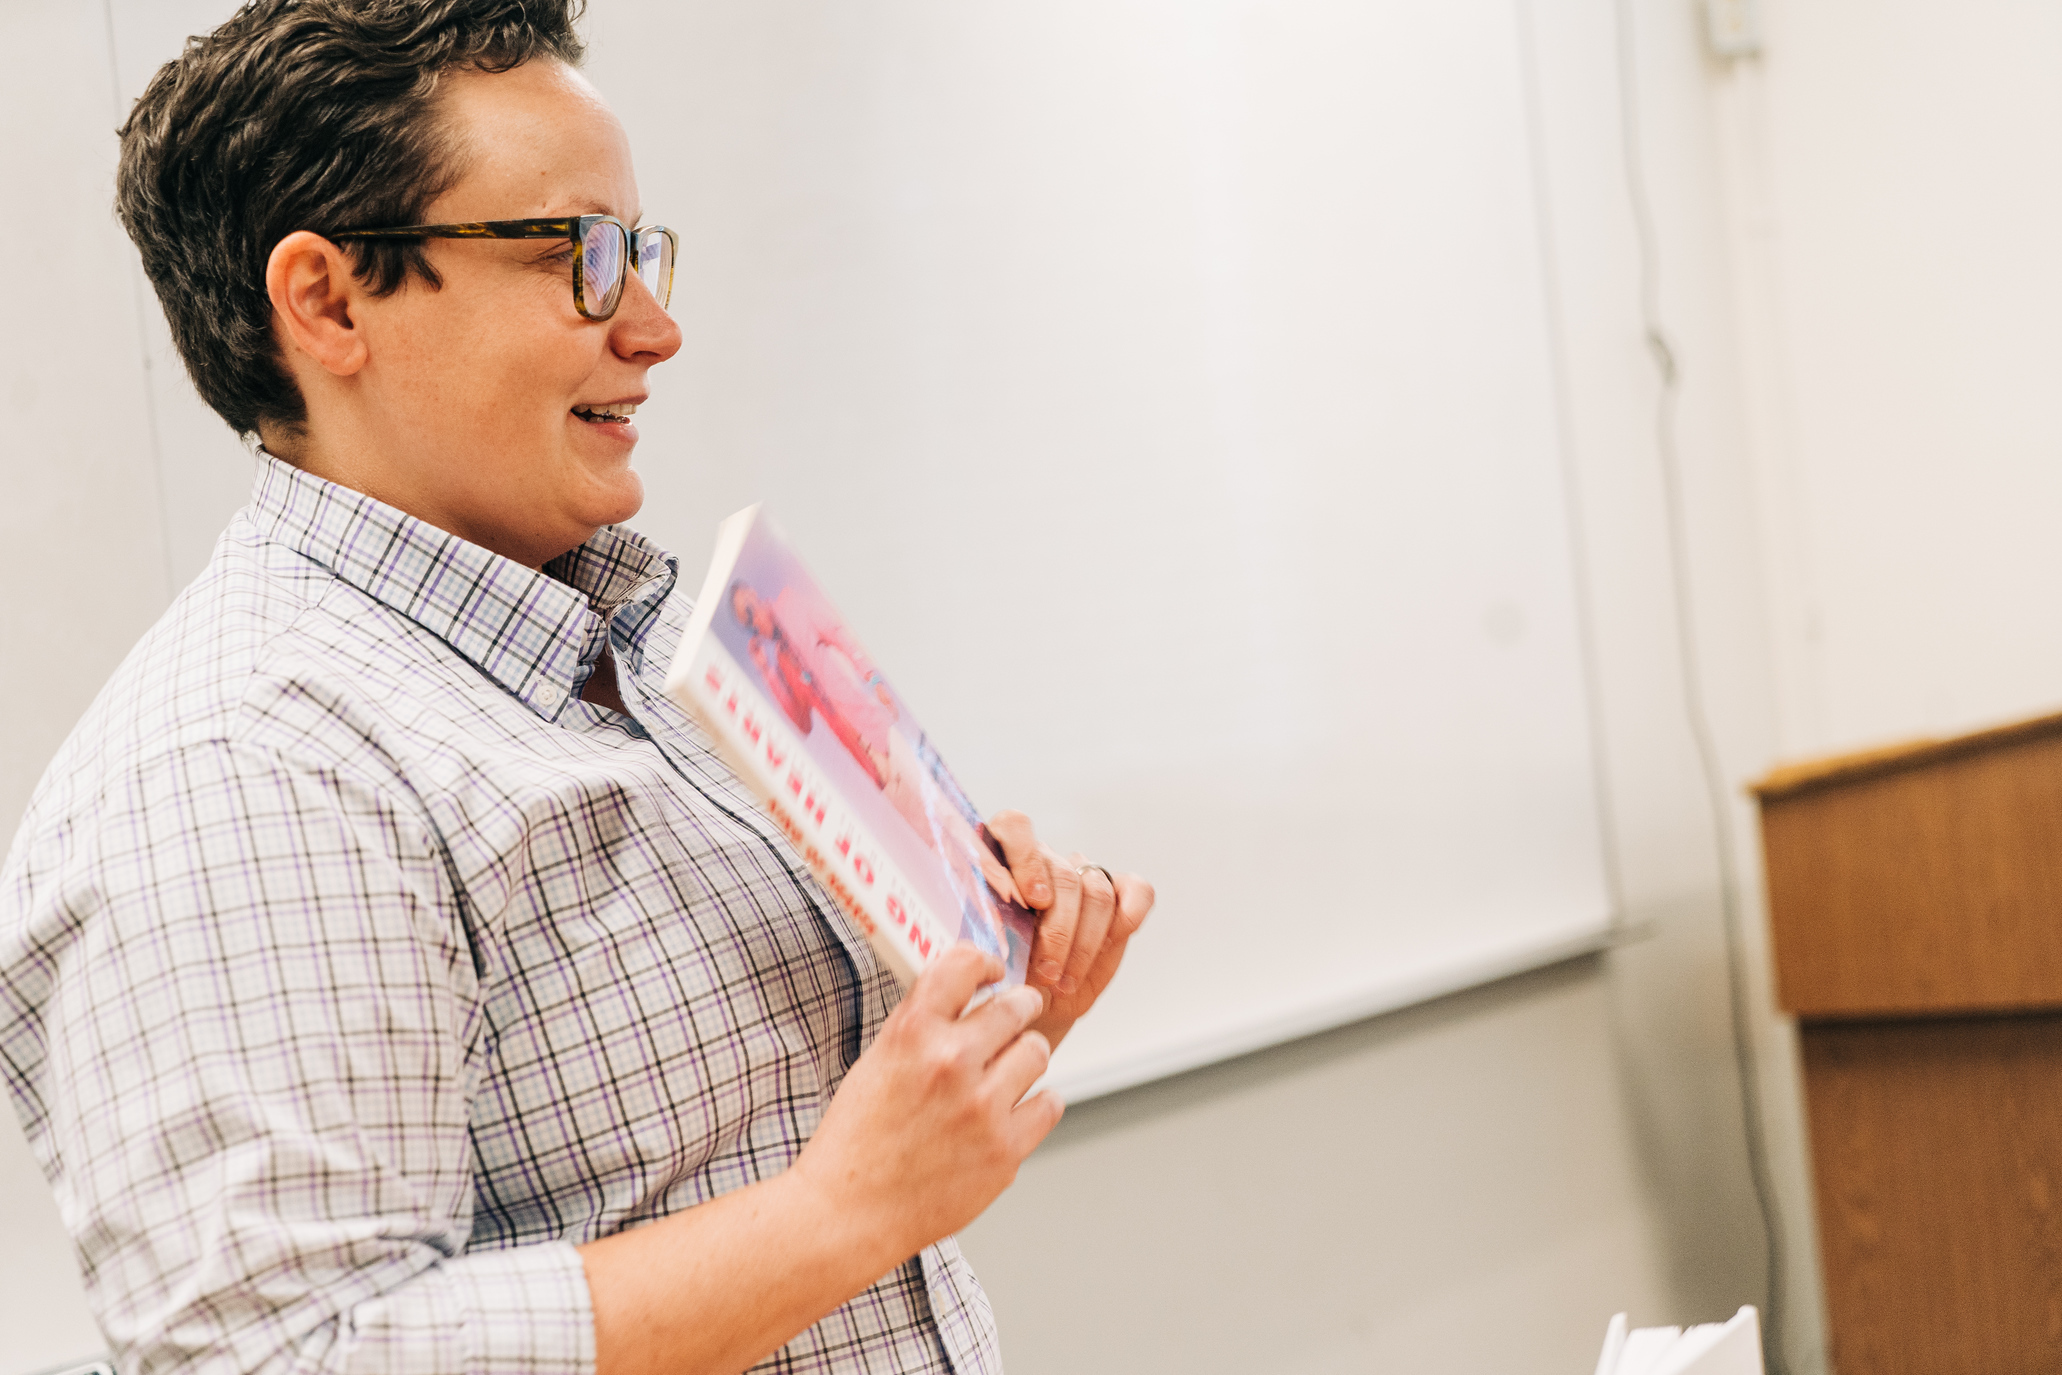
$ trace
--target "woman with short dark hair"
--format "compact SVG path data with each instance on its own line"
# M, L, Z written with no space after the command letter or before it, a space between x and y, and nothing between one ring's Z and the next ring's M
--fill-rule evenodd
M261 447L255 488L204 572L126 660L44 777L0 879L0 1064L79 1248L91 1301L124 1370L641 1371L999 1371L991 1311L950 1237L993 1199L1060 1114L1050 1094L1026 1096L1055 1043L1102 992L1153 900L1147 884L1058 860L1014 814L996 818L1015 884L1043 916L1031 987L959 1014L998 966L966 947L931 968L906 997L659 684L688 613L673 560L621 525L641 504L632 417L681 335L668 314L674 236L642 217L624 131L577 69L576 10L562 0L258 0L159 72L124 128L118 202L202 398Z

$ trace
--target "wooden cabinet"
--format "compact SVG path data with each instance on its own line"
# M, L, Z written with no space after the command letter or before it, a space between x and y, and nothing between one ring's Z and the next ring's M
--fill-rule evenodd
M2062 715L1963 737L1780 770L1754 789L1761 800L1779 1004L1799 1017L1832 1351L1839 1375L2062 1375Z

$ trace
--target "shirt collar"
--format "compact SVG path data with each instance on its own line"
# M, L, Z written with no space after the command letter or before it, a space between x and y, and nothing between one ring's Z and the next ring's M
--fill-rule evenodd
M326 481L261 451L249 514L260 534L309 558L352 586L419 624L544 718L554 720L585 679L613 633L636 658L676 577L676 561L632 531L610 526L537 572L351 489Z

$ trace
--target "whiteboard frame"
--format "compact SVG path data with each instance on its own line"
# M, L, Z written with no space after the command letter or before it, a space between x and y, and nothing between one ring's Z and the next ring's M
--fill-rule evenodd
M1348 991L1247 1019L1211 1033L1099 1067L1051 1076L1041 1084L1072 1105L1117 1093L1375 1017L1417 1006L1473 988L1598 952L1621 943L1625 932L1615 915L1608 915L1525 942L1510 944L1474 958L1451 961L1429 971L1373 979Z

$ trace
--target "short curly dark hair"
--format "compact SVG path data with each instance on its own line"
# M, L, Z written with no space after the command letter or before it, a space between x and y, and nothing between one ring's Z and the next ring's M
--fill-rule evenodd
M292 231L411 224L463 174L462 153L436 116L439 76L452 68L503 72L542 55L578 66L585 52L576 30L585 0L252 0L212 33L188 40L182 54L158 70L122 128L116 207L169 320L171 333L200 395L240 436L252 435L263 420L297 430L306 420L305 403L276 348L264 275L271 250ZM416 243L349 244L359 278L379 294L392 293L413 273L435 287L442 284Z

